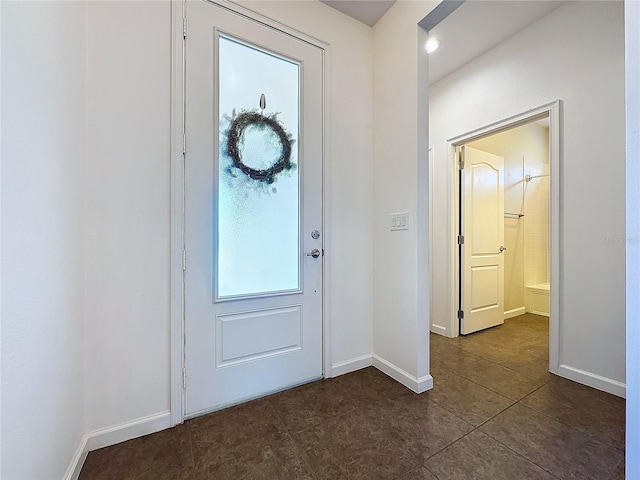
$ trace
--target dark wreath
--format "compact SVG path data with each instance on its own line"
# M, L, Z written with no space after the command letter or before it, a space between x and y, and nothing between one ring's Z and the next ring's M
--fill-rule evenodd
M286 132L277 120L273 117L267 117L260 113L252 112L242 112L234 118L229 129L227 137L227 153L232 160L235 166L252 179L260 181L264 181L269 184L274 182L275 175L285 170L290 170L293 166L291 162L291 142ZM243 163L240 149L241 141L245 129L252 125L262 130L269 128L278 136L282 149L279 157L269 168L260 170L249 167Z

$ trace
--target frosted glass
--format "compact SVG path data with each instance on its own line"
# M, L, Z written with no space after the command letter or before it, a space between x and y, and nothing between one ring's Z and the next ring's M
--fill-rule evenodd
M299 107L299 64L224 36L219 35L219 117L220 121L217 205L217 298L255 295L300 290L299 194L298 143ZM232 129L236 134L236 158L229 149L229 139ZM244 128L231 129L234 119L247 118ZM274 173L284 156L289 158L285 168ZM261 95L266 99L266 108L261 108ZM290 143L290 156L286 155L286 143ZM276 124L282 128L278 133Z

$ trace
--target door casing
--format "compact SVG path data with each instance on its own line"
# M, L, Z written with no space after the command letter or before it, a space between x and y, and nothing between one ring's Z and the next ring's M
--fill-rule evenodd
M183 423L185 416L185 323L184 272L183 268L185 241L185 174L184 151L186 142L185 133L185 62L184 47L185 31L188 36L188 27L185 23L186 4L185 0L171 0L171 7L171 148L171 204L170 225L171 237L170 260L170 302L171 330L170 334L171 366L170 393L170 420L171 426ZM330 191L329 176L330 161L327 157L329 143L330 119L327 114L329 107L327 92L329 88L330 45L320 40L268 18L256 12L226 0L201 0L217 5L231 12L245 17L315 46L323 50L323 99L322 114L323 118L322 213L323 248L326 256L331 254L331 234L326 192ZM330 262L325 260L323 264L322 332L323 338L323 374L325 378L331 375L330 325L327 320L330 309L330 298L328 286L331 282Z
M543 117L549 116L549 135L550 201L550 306L549 329L549 371L557 374L559 369L560 315L562 304L560 296L560 206L560 173L561 149L560 145L562 100L552 102L452 138L447 141L450 161L451 197L451 228L449 233L451 252L458 252L457 240L460 208L459 197L458 171L456 149L475 140L501 132ZM459 336L459 324L457 316L460 288L459 259L457 253L451 255L451 279L449 304L451 313L448 325L455 337Z

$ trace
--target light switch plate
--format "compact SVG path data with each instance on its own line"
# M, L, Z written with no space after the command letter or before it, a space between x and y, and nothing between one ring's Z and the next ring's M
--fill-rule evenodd
M405 230L409 230L408 217L408 212L403 212L401 213L395 213L390 215L391 219L391 228L390 226L391 231Z

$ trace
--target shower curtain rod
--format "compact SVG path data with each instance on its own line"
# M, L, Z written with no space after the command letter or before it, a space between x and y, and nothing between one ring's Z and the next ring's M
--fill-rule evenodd
M529 174L526 174L524 178L526 182L530 182L533 179L543 177L548 177L551 175L547 174L537 175L533 176Z

